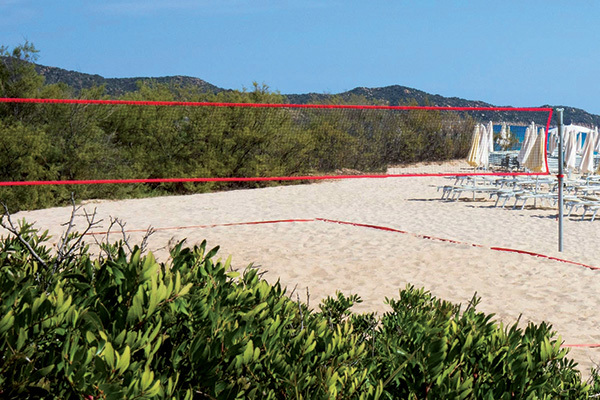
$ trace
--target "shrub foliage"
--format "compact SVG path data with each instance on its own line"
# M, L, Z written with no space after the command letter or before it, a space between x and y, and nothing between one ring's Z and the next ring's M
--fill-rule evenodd
M410 286L400 291L398 299L387 299L390 311L379 317L373 314L354 314L349 310L360 298L339 293L324 300L316 311L288 297L279 283L269 284L251 266L239 273L230 269L230 261L217 258L218 247L208 251L206 243L187 248L182 241L172 249L169 261L158 263L151 254L143 255L137 246L130 251L122 242L106 246L101 256L92 256L86 246L66 259L58 259L47 245L48 237L24 222L20 224L21 241L13 236L0 240L0 398L55 398L118 399L129 398L212 399L259 398L414 399L586 399L597 387L583 382L574 362L568 359L548 324L504 327L487 315L476 311L476 299L462 312L461 307L432 297L430 293ZM37 257L23 245L27 242Z
M337 173L341 171L383 172L392 164L447 160L466 156L473 125L472 119L450 113L415 111L397 113L378 110L327 110L276 108L133 106L111 105L78 105L1 103L0 111L0 181L65 180L152 178L300 176ZM78 198L118 198L173 193L179 194L228 188L258 186L255 182L215 182L123 185L101 185L0 188L0 197L14 210L46 207L68 202L71 192L76 192ZM35 60L36 50L30 43L9 50L0 48L0 97L108 99L102 87L77 92L65 85L45 85L43 79L27 61ZM200 92L191 88L140 83L138 91L121 96L119 100L216 102L221 103L285 103L284 97L269 90L267 86L255 84L250 91L225 91L217 94ZM344 102L333 99L334 103L370 104L365 98L358 97Z

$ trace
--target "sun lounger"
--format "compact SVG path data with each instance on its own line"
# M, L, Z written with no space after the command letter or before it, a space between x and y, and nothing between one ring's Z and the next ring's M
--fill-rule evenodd
M517 207L519 202L522 202L520 209L523 210L527 202L527 200L532 199L534 200L534 207L536 204L538 199L543 200L549 201L553 198L552 194L548 193L541 193L529 192L525 191L515 195L515 202L513 208Z
M596 215L600 209L600 201L599 203L593 204L586 204L582 207L584 207L584 211L583 211L581 220L584 220L585 216L588 211L593 211L591 218L592 223L593 222L596 216Z
M463 186L453 189L453 200L458 201L462 193L467 192L471 192L473 195L473 200L475 200L475 195L478 193L486 193L491 194L499 190L497 188L492 186L478 185L474 185L470 186Z
M455 189L458 189L462 187L458 185L443 185L437 187L438 193L441 189L442 190L442 194L441 199L444 200L449 200L451 196L452 196Z
M491 194L491 196L497 196L497 198L494 207L497 207L501 199L503 200L501 207L504 208L505 205L508 200L513 198L517 195L523 193L523 191L521 190L515 190L511 188L506 188L502 189L499 189L494 193Z

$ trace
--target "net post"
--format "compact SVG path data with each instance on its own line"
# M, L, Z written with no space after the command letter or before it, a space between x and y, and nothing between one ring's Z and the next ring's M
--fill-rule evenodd
M563 149L563 108L556 108L556 114L558 125L559 144L558 175L557 174L558 182L558 251L561 252L563 251L563 193L564 186L563 177L564 179L563 170L563 164L564 160Z

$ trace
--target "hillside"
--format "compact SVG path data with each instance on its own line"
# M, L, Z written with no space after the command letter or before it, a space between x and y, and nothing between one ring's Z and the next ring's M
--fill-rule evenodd
M348 91L336 94L320 94L316 93L298 94L284 94L291 104L322 103L332 102L336 99L347 101L357 98L363 98L370 102L392 105L408 104L415 102L419 105L446 106L455 107L491 107L495 105L481 101L464 99L456 97L446 97L399 85L394 85L378 88L358 87ZM52 84L62 82L77 90L101 85L105 86L106 93L111 96L118 96L136 90L138 81L147 82L151 81L174 86L189 86L197 88L201 91L216 93L228 90L214 85L201 79L187 76L112 78L105 78L99 75L89 74L36 64L36 71L44 76L47 84ZM515 112L480 112L474 117L481 121L504 121L516 124L529 124L533 115ZM559 106L564 108L564 122L589 126L600 125L600 115L592 114L581 109L567 106ZM536 123L545 125L547 121L546 113L540 113L535 119ZM541 107L559 107L556 105L544 105Z
M192 77L184 76L154 77L156 78L142 77L120 78L105 78L99 75L89 74L36 64L35 66L38 73L44 76L47 84L64 83L77 90L86 89L91 87L104 85L107 94L111 96L117 96L137 90L137 83L153 81L158 83L185 87L186 86L196 87L202 91L216 93L224 90L201 79Z
M427 105L445 107L491 107L495 106L512 107L503 105L495 105L481 101L463 99L456 97L446 97L436 94L432 94L416 89L398 85L376 88L360 87L335 95L311 93L307 94L291 94L287 96L291 103L302 104L312 102L328 102L335 96L347 101L354 97L359 96L371 101L391 105L402 105L414 102L422 106ZM564 124L576 124L588 126L600 125L600 115L596 115L574 107L550 105L543 105L539 107L564 107ZM480 112L474 117L481 121L504 121L516 124L530 124L532 114L515 112ZM547 113L540 113L534 121L538 124L545 125L547 121ZM555 123L554 119L551 124Z

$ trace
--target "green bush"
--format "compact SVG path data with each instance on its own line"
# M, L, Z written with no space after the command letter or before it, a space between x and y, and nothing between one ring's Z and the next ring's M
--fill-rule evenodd
M474 122L458 114L429 111L388 111L365 109L346 109L203 107L129 106L118 105L1 103L0 110L0 181L71 180L146 178L234 178L296 176L349 173L384 173L389 165L465 158ZM0 197L13 211L54 206L68 202L71 192L76 192L79 199L137 197L168 194L182 194L226 189L265 186L273 183L249 182L210 182L206 183L166 183L156 184L56 186L52 188L38 186L0 188ZM0 46L0 97L107 99L103 86L76 92L65 85L47 85L29 61L35 61L37 49L27 43L10 51ZM250 91L224 91L217 94L199 92L191 88L174 87L152 83L140 84L137 91L121 96L118 100L241 103L286 103L283 96L255 83ZM366 98L354 97L344 101L333 99L336 104L370 104Z
M435 299L428 292L410 287L400 291L399 300L388 299L391 310L378 319L374 314L356 315L349 310L360 298L339 293L323 301L317 311L289 298L279 283L269 284L251 266L240 274L230 269L228 260L217 259L217 248L207 251L206 242L190 248L181 243L172 248L170 260L159 264L151 254L144 256L137 246L130 253L128 243L104 244L101 256L92 256L86 247L59 257L47 247L48 236L23 222L19 229L21 239L13 236L0 240L0 398L109 398L232 399L236 398L439 399L455 398L482 399L582 399L599 390L596 378L592 385L583 383L574 362L568 360L548 324L530 325L523 331L515 325L507 329L494 323L491 316L476 312L476 298L464 312L459 306ZM80 235L73 234L68 243L78 242Z

